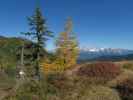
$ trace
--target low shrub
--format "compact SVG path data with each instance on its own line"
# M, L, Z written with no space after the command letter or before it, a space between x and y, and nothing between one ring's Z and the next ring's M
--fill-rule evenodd
M15 82L15 78L11 77L10 78L7 74L3 73L0 72L0 89L8 89L14 87Z
M123 82L128 79L131 79L133 76L133 72L129 70L123 70L120 75L119 75L115 78L110 81L108 81L107 86L111 87L115 87L119 84Z
M67 78L68 77L64 75L66 74L60 73L54 73L56 74L52 74L48 75L48 79L47 80L48 84L54 85L52 86L59 90L64 91L69 91L71 88L72 90L73 82Z
M50 95L48 96L48 100L121 100L117 92L116 91L111 89L107 87L99 86L91 86L91 85L88 87L81 87L83 86L79 87L74 87L76 88L71 91L65 92L58 91L60 92L56 95Z
M107 62L98 62L96 63L84 65L77 71L77 74L78 76L91 77L99 79L102 79L104 81L110 80L114 78L120 74L121 72L121 70L119 66L114 64L115 63Z
M92 84L90 83L94 81L92 81L90 82L88 78L84 78L84 79L80 77L77 77L77 79L72 80L68 78L63 74L59 74L59 73L55 75L55 74L49 76L48 79L49 84L51 84L54 88L55 89L54 93L52 93L50 92L47 97L48 99L49 100L120 100L120 98L118 94L115 90L108 88L110 87L106 87L96 84L98 85L94 84Z
M123 66L123 68L129 70L133 71L133 63L125 63Z
M81 92L81 99L78 100L121 100L118 93L114 90L111 89L107 87L99 86L90 86L89 90L85 90L85 92L83 89L83 95Z
M4 100L44 100L45 92L44 93L44 88L40 86L42 86L40 82L36 80L28 80L24 82L20 81L21 82L15 85L19 85L15 88L15 86L11 93L7 96L6 96Z
M39 93L40 89L39 91L40 88L39 83L38 83L35 81L28 81L30 82L26 82L20 86L17 90L16 97L18 100L40 100L38 99L32 99L35 98L39 98Z
M119 91L120 95L123 99L124 100L133 100L133 77L129 77L131 78L126 79L118 84L117 84L115 88Z

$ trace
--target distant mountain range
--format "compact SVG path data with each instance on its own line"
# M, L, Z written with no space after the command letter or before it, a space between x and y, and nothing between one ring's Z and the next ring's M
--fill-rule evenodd
M123 49L109 48L81 48L80 51L79 60L85 61L100 60L117 60L128 59L130 56L130 59L133 59L133 50Z

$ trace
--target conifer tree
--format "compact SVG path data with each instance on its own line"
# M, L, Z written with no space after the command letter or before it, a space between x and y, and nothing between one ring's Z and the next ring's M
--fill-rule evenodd
M68 18L66 23L65 25L64 32L60 33L60 35L57 40L56 42L57 50L58 62L60 62L61 68L63 70L76 64L77 59L78 55L78 43L75 36L74 35L73 31L72 30L73 26L72 19L70 18Z
M47 42L48 38L52 36L51 33L52 32L48 30L46 22L46 19L44 19L40 8L38 6L35 11L34 15L28 18L30 28L30 32L24 33L26 35L30 36L35 44L36 44L35 49L34 60L35 58L35 72L36 70L35 75L36 76L40 79L40 63L41 51L43 47L43 50L46 44L46 40Z

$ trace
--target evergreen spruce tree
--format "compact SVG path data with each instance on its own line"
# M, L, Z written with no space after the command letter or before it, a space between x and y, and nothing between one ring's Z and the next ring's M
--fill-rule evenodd
M46 100L47 96L47 88L46 75L44 72L42 77L41 78L41 73L40 69L41 67L40 60L41 62L41 57L46 58L46 55L47 53L45 49L46 43L46 41L50 38L48 37L52 37L51 31L49 31L47 25L46 20L43 16L40 8L38 6L35 11L34 15L28 18L30 28L30 32L24 33L22 34L27 35L31 38L34 45L29 46L32 47L29 49L33 49L33 53L29 55L28 53L28 59L29 57L32 62L33 60L32 64L34 67L35 71L35 75L39 83L38 82L40 89L40 91L38 91L40 96L39 95L40 99L41 100ZM44 53L45 52L45 55Z
M30 32L24 33L26 35L30 36L35 44L36 44L35 48L35 52L33 56L34 56L35 62L35 76L39 77L37 78L40 79L40 60L42 48L44 49L44 48L46 44L46 40L47 42L48 38L52 36L51 33L52 32L48 30L46 22L46 19L44 19L41 11L39 7L37 7L35 11L34 15L28 18L30 28Z
M72 29L73 28L72 19L70 18L68 18L66 23L65 26L64 32L60 33L60 35L57 40L56 42L57 50L58 62L60 62L60 69L63 70L72 66L76 64L77 59L79 50L78 49L78 43L75 36L74 35Z

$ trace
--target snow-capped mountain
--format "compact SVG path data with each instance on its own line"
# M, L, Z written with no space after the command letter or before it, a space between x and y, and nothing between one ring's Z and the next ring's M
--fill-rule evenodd
M81 48L80 50L80 54L79 59L83 59L81 60L88 59L93 59L103 56L121 56L131 54L133 54L133 50L122 49L110 48Z

